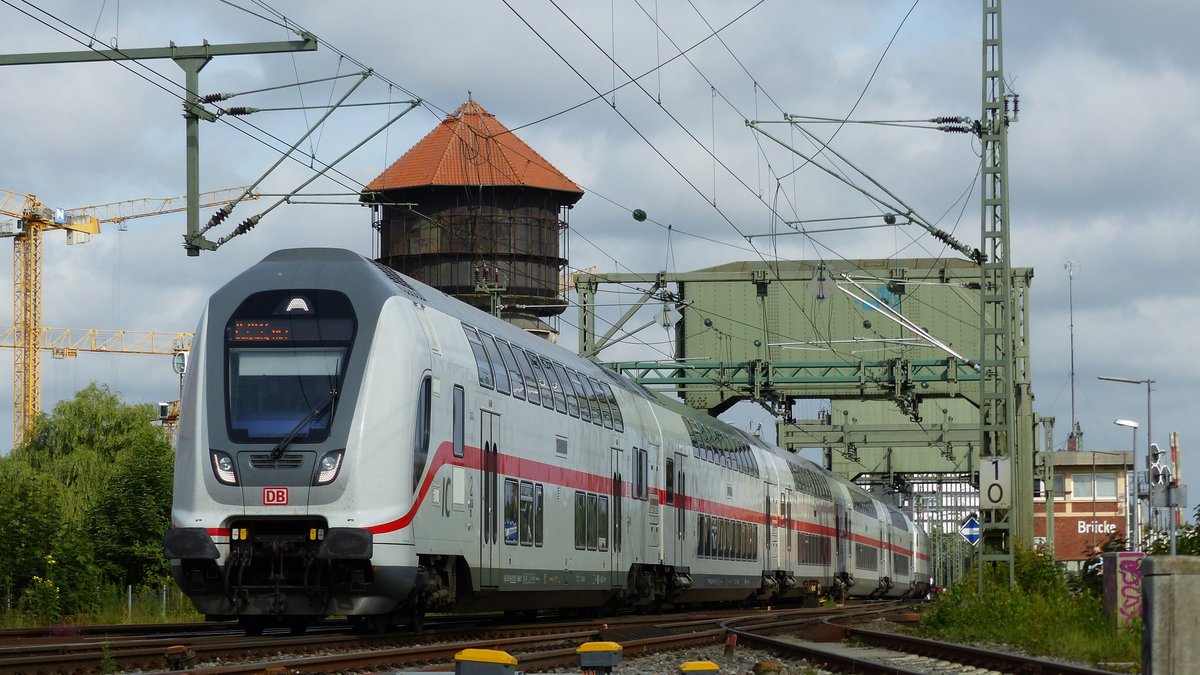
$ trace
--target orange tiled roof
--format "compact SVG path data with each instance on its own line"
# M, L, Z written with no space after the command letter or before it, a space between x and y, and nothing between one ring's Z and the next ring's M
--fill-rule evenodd
M476 102L470 101L463 104L370 183L366 189L379 191L412 187L477 185L496 186L520 186L562 191L582 195L583 191Z

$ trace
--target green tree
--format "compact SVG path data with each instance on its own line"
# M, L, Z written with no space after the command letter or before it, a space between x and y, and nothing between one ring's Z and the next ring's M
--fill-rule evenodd
M20 597L29 587L34 576L44 574L45 559L52 554L61 519L58 497L58 487L51 479L39 475L23 462L10 456L0 459L0 550L5 551L0 557L0 579L13 598Z
M164 441L156 443L145 443L127 448L121 452L112 478L99 496L89 516L90 531L95 533L93 544L97 562L108 578L124 585L138 585L162 582L170 571L162 549L162 538L169 525L172 484L173 454L168 444Z
M148 445L165 446L166 442L159 428L151 423L157 418L152 404L127 405L105 385L91 383L69 400L59 401L50 414L39 416L25 446L14 449L13 455L28 463L37 472L50 475L63 486L62 503L64 518L77 522L85 518L115 473L119 456L123 451Z
M15 449L9 459L43 484L56 510L40 530L39 536L55 544L44 549L56 555L55 580L60 590L59 603L66 614L85 611L94 603L96 591L106 580L119 585L153 583L163 580L168 568L161 549L162 536L168 524L172 484L173 451L156 422L156 410L151 404L127 405L104 385L90 384L72 398L58 403L50 414L39 417L25 446ZM41 563L43 547L25 556Z

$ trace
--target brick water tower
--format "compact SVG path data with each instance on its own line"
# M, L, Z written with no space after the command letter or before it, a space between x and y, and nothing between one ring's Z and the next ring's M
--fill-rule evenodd
M469 99L369 184L360 199L372 207L373 225L379 234L379 262L487 311L494 301L487 289L496 289L505 319L525 329L552 338L556 331L541 319L558 315L565 309L559 286L567 262L566 237L569 211L584 192L477 103Z

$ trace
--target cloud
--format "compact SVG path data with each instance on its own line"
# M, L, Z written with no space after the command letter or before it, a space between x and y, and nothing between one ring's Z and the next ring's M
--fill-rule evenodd
M203 93L258 89L374 68L377 73L354 94L353 102L395 102L417 95L427 102L347 159L335 179L316 181L308 192L347 193L374 177L470 95L518 132L520 136L589 192L572 212L571 265L603 271L684 271L736 260L956 256L913 225L765 239L757 236L790 228L782 221L881 215L886 209L810 165L781 180L804 160L746 127L746 119L778 122L785 113L839 117L865 120L926 119L937 115L980 115L979 8L968 3L928 0L917 6L874 71L911 2L698 3L692 5L608 3L565 8L579 29L553 8L515 0L509 4L293 2L278 8L326 41L316 53L217 57L200 73ZM1111 417L1144 415L1144 390L1094 381L1097 373L1155 378L1154 428L1197 439L1195 371L1188 349L1197 305L1184 272L1200 245L1189 162L1200 152L1200 96L1193 33L1200 7L1181 1L1137 5L1108 1L1005 6L1005 76L1021 99L1021 118L1010 129L1012 264L1036 268L1031 294L1034 386L1039 413L1069 420L1069 304L1075 305L1076 389L1092 447L1124 448L1129 436L1109 429ZM112 64L0 67L8 102L0 111L0 188L36 194L50 205L66 207L185 192L179 67L167 60L128 69ZM110 226L90 244L68 248L54 232L46 238L45 314L47 326L191 331L208 294L271 251L290 246L326 245L373 251L369 211L356 206L284 204L216 253L184 256L182 214L130 222L124 232ZM848 125L838 131L832 146L911 207L972 246L979 241L979 143L973 137L904 128ZM283 28L227 4L131 2L101 7L77 0L51 0L38 7L121 48L297 39ZM324 112L311 107L201 125L201 189L248 185ZM172 399L178 386L166 363L151 358L86 356L47 365L46 407L94 378L108 382L134 400ZM338 111L300 150L330 161L384 122L386 108L364 107ZM7 54L84 48L10 8L0 9L0 39ZM323 105L350 84L340 80L240 97L227 104L285 108ZM262 191L281 194L308 178L317 164L299 154L263 182ZM567 111L624 80L620 67L639 76L677 55L670 41L692 51L615 94ZM814 148L782 123L762 127L809 155ZM0 251L0 292L11 293L11 254ZM270 206L266 198L239 207L230 224ZM0 401L11 400L11 373L0 362ZM809 125L823 139L834 135L835 125ZM563 317L565 344L572 346L570 309ZM1063 263L1076 264L1073 299ZM716 40L706 36L749 9ZM629 213L643 208L652 220L637 224ZM880 195L861 175L853 183ZM636 340L618 351L636 356Z

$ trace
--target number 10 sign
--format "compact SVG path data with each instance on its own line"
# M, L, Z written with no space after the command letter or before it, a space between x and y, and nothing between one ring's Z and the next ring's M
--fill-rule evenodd
M1011 509L1011 458L988 458L981 460L980 469L980 508L985 509Z

